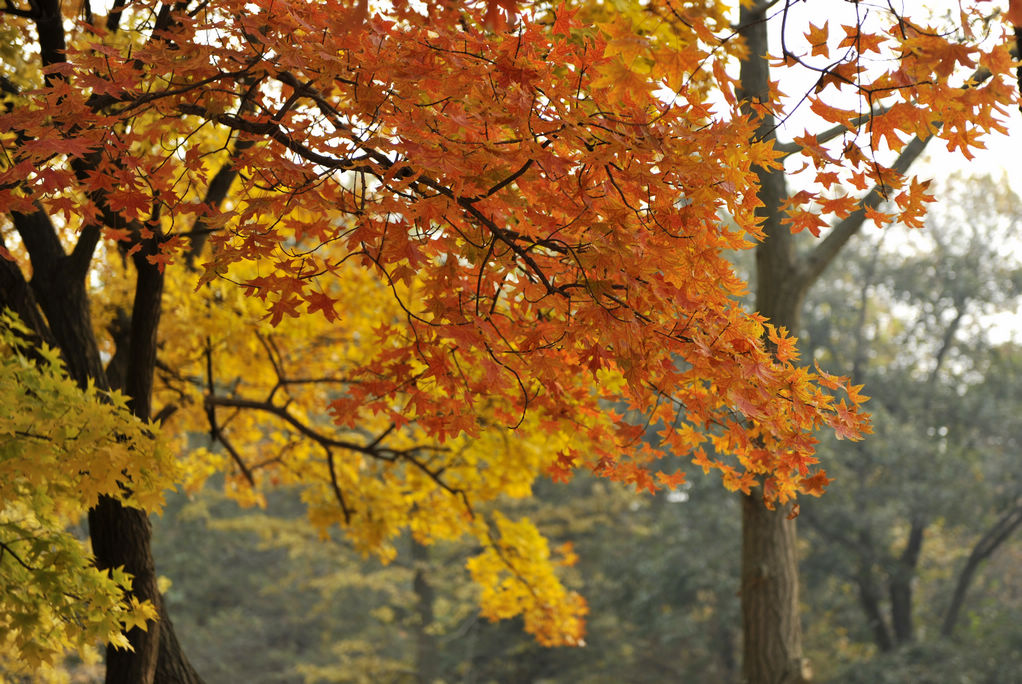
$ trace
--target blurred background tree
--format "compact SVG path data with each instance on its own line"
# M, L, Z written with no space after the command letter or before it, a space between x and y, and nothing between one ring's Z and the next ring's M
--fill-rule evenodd
M1015 654L1022 643L1022 628L1002 623L1012 599L997 593L1020 582L1011 567L987 564L1022 523L1022 462L1019 458L1022 349L1009 336L1017 333L1016 311L1022 283L1018 238L1020 203L1003 180L950 178L943 185L941 202L930 214L926 230L908 234L892 231L856 245L845 270L815 291L802 342L805 353L867 385L876 434L861 444L834 443L828 472L836 479L825 500L804 502L802 520L809 536L803 571L811 601L821 604L806 614L818 648L816 660L838 681L1017 681L1022 673ZM834 653L833 630L845 632L849 649Z

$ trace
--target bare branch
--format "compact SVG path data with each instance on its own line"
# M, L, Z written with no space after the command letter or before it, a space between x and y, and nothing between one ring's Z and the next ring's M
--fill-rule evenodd
M995 522L976 542L960 573L941 628L941 635L946 638L952 638L956 624L965 601L966 595L973 579L981 564L993 554L1022 524L1022 499L1018 499L1013 506L998 518Z
M345 524L350 524L352 512L348 506L339 485L336 472L333 450L328 447L324 447L327 455L327 462L331 485L345 520Z
M406 458L408 454L427 449L438 451L446 450L440 447L420 446L402 450L384 448L378 445L368 445L346 440L336 439L305 424L290 413L286 408L268 402L229 397L207 396L205 402L207 406L222 406L257 410L272 414L282 419L302 435L324 446L344 449L376 458L393 461L399 458Z
M850 132L848 126L843 124L839 124L816 135L815 137L816 143L821 145L834 139L846 133ZM849 122L853 127L857 128L869 122L873 117L883 115L888 111L888 107L878 107L868 114L864 114L853 119ZM774 149L782 153L781 160L802 150L803 147L793 142L777 143Z

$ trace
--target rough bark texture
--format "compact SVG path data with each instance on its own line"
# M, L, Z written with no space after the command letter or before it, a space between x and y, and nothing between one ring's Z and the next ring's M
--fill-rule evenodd
M11 286L2 299L11 303L43 339L52 339L60 349L72 378L82 386L91 381L101 388L109 387L92 327L85 278L95 244L94 232L84 229L74 250L66 254L47 215L42 210L29 214L12 213L13 222L31 258L33 270L30 290L24 287L25 277L10 264L3 267L3 282ZM105 496L89 514L90 535L99 568L122 567L133 576L133 595L161 607L150 543L151 527L144 512L124 506ZM144 259L156 246L146 245L136 262L139 269L124 386L136 415L148 420L155 358L156 329L159 321L162 274ZM134 651L107 649L107 684L149 684L153 682L200 682L175 641L169 621L163 620L150 624L147 632L135 628L127 634ZM167 678L156 678L157 673L167 673Z
M159 604L155 567L150 548L151 528L148 518L142 511L122 506L119 502L104 496L95 508L90 510L88 517L93 549L100 568L124 566L125 571L133 575L132 593L140 599L155 600ZM132 651L107 647L106 684L150 683L154 681L159 650L159 638L162 624L158 621L149 625L147 632L135 627L126 634L132 645Z
M795 524L781 508L771 511L764 506L761 494L756 491L743 497L742 532L741 602L743 622L743 680L748 684L794 684L803 681L802 639L798 608L798 572ZM758 169L760 187L759 198L763 205L760 212L767 238L757 249L756 308L775 323L797 331L805 289L801 279L795 275L795 258L790 232L781 225L781 202L786 196L783 172ZM742 100L763 102L768 96L767 32L762 10L742 9L740 23L750 54L741 66ZM771 116L760 121L758 134L765 139L773 137L774 122Z
M755 494L743 497L742 575L741 599L744 630L743 658L744 680L751 683L792 684L804 682L801 634L798 607L798 585L795 523L788 518L783 508L772 511L765 508L760 497Z
M159 607L161 618L161 626L159 634L159 653L154 680L155 684L203 684L202 679L192 666L185 655L176 637L176 633L161 597Z

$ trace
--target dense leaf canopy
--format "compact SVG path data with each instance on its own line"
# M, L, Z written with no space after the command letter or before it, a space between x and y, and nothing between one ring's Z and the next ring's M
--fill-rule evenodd
M952 33L894 13L875 20L853 13L845 26L810 26L806 45L789 35L787 4L764 3L759 20L784 24L779 65L819 74L808 100L810 111L837 127L777 145L760 121L791 113L781 92L742 93L731 74L744 51L725 4L392 3L221 0L171 5L145 1L115 4L109 16L63 17L55 1L4 10L10 44L39 48L4 57L0 184L4 242L18 271L37 288L47 263L86 283L103 371L70 371L116 386L125 367L137 414L148 417L149 387L132 373L143 360L139 320L158 318L159 287L166 278L163 325L150 322L156 377L152 412L184 446L190 433L207 432L216 448L190 450L179 481L194 485L221 468L240 498L257 501L262 483L301 483L313 523L344 526L362 550L389 557L391 540L407 529L421 542L471 533L483 549L468 565L482 588L483 611L492 618L524 615L526 628L546 644L580 643L585 603L556 581L554 555L530 521L504 518L487 506L501 495L526 496L538 475L567 479L577 467L649 491L678 486L682 477L656 465L664 453L689 454L704 470L719 469L726 487L748 493L759 484L768 503L821 492L828 481L812 451L821 426L854 440L868 430L859 386L800 364L793 337L739 304L745 287L725 257L762 239L756 170L801 166L817 184L792 198L786 209L792 231L813 231L862 210L877 222L920 223L927 186L882 163L912 135L938 135L967 153L1013 100L1008 49L982 3L963 9ZM831 189L840 180L872 192L873 204ZM57 337L55 299L38 295Z

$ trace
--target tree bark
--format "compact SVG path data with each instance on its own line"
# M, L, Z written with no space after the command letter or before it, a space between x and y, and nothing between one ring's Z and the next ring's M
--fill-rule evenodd
M117 500L102 496L97 506L90 510L88 518L94 554L101 569L121 567L133 576L131 593L140 600L156 600L155 605L160 606L155 568L150 548L151 528L147 515L140 510L123 506ZM106 684L153 683L158 659L161 621L149 623L147 632L135 627L126 634L133 650L120 650L108 644L106 662Z
M96 242L95 231L84 229L73 252L66 253L48 216L41 209L31 214L11 213L12 219L32 261L31 297L24 291L16 299L22 308L36 302L47 320L48 331L61 351L71 377L82 387L91 381L101 389L109 388L91 321L90 304L84 281ZM124 506L112 498L103 497L89 513L90 533L98 568L122 567L133 576L132 594L162 609L150 544L151 528L145 512ZM134 414L145 420L149 419L153 375L162 290L162 275L144 256L155 252L155 241L151 241L136 255L137 277L125 386ZM172 634L160 635L173 627L161 620L150 624L146 632L135 627L127 635L134 650L118 650L108 646L106 684L150 684L156 682L198 682L199 678L155 680L157 672L193 672ZM5 277L18 293L19 279L11 268L5 268ZM42 325L40 316L29 316L30 323L37 328ZM161 669L157 667L160 658L167 661Z
M183 651L177 639L175 630L161 596L161 601L159 605L161 624L159 635L159 652L154 679L154 684L203 684L202 679L192 666Z
M772 511L764 506L761 497L755 494L743 496L742 569L741 601L744 633L743 652L743 680L750 684L797 684L804 682L801 631L798 609L798 571L796 551L796 530L794 520L788 520L786 512L782 507Z

